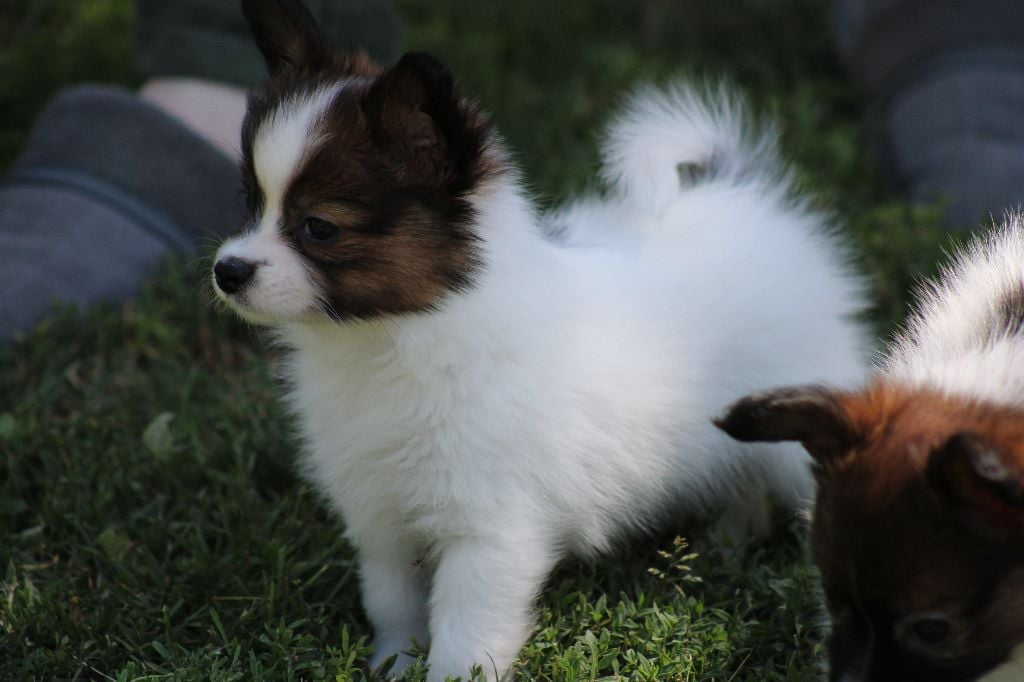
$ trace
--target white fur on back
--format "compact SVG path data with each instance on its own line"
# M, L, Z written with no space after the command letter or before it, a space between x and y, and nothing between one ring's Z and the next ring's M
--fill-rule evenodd
M919 293L918 309L896 341L884 364L884 371L893 378L917 385L923 385L953 394L1024 407L1024 332L1005 328L1004 304L1015 295L1019 306L1024 297L1024 223L1019 215L1010 215L1003 227L976 239L943 270L937 283L925 285Z

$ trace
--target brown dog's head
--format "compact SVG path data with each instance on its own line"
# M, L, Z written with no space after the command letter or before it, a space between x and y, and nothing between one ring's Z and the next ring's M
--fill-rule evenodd
M1024 411L922 391L878 385L860 394L843 394L816 386L783 389L747 397L734 404L715 424L740 441L800 441L815 459L819 488L812 528L812 550L821 573L833 626L830 647L830 680L956 681L973 679L1006 659L1013 646L1024 640Z

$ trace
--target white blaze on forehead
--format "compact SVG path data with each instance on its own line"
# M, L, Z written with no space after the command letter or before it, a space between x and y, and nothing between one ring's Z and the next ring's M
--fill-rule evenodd
M318 144L320 136L317 130L317 126L342 85L335 84L307 95L286 100L262 123L256 134L253 146L253 167L265 199L263 223L276 222L284 193L310 151Z
M319 291L302 256L290 245L279 229L284 194L306 158L321 140L318 124L343 84L336 84L304 96L286 100L259 126L253 145L253 167L264 196L264 204L259 223L252 229L225 242L218 251L217 259L236 257L257 265L251 280L243 290L233 297L217 292L244 317L255 322L272 324L276 322L301 318L318 309Z

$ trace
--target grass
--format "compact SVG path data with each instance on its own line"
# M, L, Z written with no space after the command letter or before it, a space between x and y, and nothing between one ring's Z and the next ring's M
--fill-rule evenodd
M338 523L293 471L295 441L275 396L272 353L254 333L202 303L200 267L173 261L148 281L138 299L123 306L59 311L12 346L0 348L0 679L306 679L363 680L369 630L359 605L353 551L339 538ZM948 239L936 228L937 208L909 206L885 189L857 98L831 51L825 4L819 0L688 0L595 0L585 3L400 0L410 47L428 49L447 59L472 93L489 106L524 165L531 185L546 206L593 183L597 127L633 83L681 74L726 75L747 90L756 107L776 119L803 186L817 204L835 212L863 265L878 306L872 319L881 335L905 314L906 289L917 276L930 273ZM698 552L671 540L635 544L598 563L567 563L558 570L539 600L538 626L512 673L516 680L812 680L823 659L814 573L797 530L742 556L722 551L693 533ZM14 0L0 7L0 168L10 164L26 138L32 119L51 94L68 83L91 80L136 84L131 64L131 4L126 0Z

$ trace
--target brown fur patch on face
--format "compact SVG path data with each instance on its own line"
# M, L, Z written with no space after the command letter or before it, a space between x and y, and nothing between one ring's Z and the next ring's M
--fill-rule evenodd
M324 313L338 320L430 310L448 294L470 288L482 264L471 195L485 179L508 170L491 134L491 121L456 93L446 68L426 55L409 55L383 74L368 68L353 74L354 65L345 61L310 80L297 83L270 82L263 92L252 98L246 125L243 170L249 193L250 220L255 220L263 206L263 195L252 165L252 144L260 126L283 100L316 91L342 72L342 86L319 125L317 147L309 152L285 193L279 230L303 256L321 292ZM338 228L337 237L326 242L309 238L303 228L310 217L325 221Z
M961 434L969 433L1014 462L1024 473L1024 411L916 390L909 390L880 384L861 394L843 397L845 411L866 439L851 455L828 462L819 472L819 492L812 529L812 545L833 613L839 614L832 643L833 665L862 657L895 679L972 679L968 672L984 670L998 663L1024 635L1024 604L1019 599L1009 604L1000 596L1019 585L1024 564L1024 534L1009 536L999 528L988 528L962 501L935 487L928 474L929 462L936 452ZM929 613L938 613L952 625L949 639L933 651L914 640L913 627L896 627ZM1017 608L1015 625L1008 623L1003 608Z

